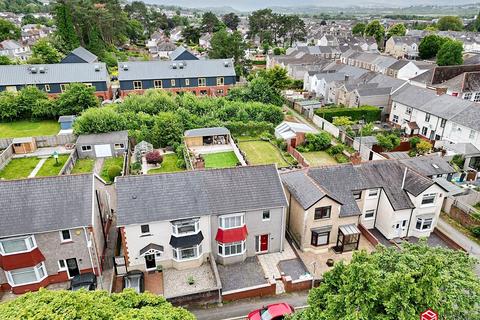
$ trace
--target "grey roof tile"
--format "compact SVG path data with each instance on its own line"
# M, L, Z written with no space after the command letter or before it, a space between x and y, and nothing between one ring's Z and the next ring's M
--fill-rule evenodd
M128 131L124 130L126 131L120 131L104 133L92 134L84 135L80 135L77 140L77 144L90 144L113 143L117 143L120 141L124 141L128 140Z
M82 47L77 47L79 48L74 49L71 53L77 56L83 60L88 63L92 63L96 61L97 61L98 57L94 54L86 49Z
M422 157L417 157L399 160L401 163L425 176L431 176L435 175L442 174L454 173L455 171L445 159L441 157L437 156L420 156Z
M184 136L189 137L209 136L212 135L225 135L230 134L230 132L227 128L223 127L212 127L210 128L205 128L193 129L185 131Z
M326 195L305 173L304 171L293 171L287 173L281 174L282 181L292 195L299 203L305 210L309 208L321 199Z

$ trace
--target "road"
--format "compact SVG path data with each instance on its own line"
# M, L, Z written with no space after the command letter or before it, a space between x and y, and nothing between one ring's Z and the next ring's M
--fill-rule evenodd
M298 292L261 298L241 300L227 303L220 307L214 307L206 309L189 309L196 316L198 320L222 320L246 316L251 311L260 308L265 305L281 302L286 302L295 307L302 307L306 305L308 293L307 291Z

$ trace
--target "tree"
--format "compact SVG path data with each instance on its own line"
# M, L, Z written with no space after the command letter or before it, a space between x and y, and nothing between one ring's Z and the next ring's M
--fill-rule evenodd
M425 140L421 140L416 146L416 148L415 148L419 154L423 155L429 152L432 148L432 144Z
M403 23L394 24L394 25L388 29L387 34L387 38L389 38L393 36L405 36L407 30L406 29L405 25Z
M384 36L385 32L384 28L380 23L378 20L372 20L365 28L365 32L364 32L366 36L373 36L378 44L380 47L383 43Z
M363 36L364 33L366 28L366 24L364 23L357 23L352 29L352 34L356 35Z
M234 100L246 102L250 101L254 101L263 103L268 104L272 104L278 106L283 106L284 101L280 93L277 89L272 87L266 79L261 77L256 77L251 81L246 85L247 86L234 88L229 90L227 97L230 100Z
M239 16L232 12L232 13L225 14L222 18L223 23L229 28L234 31L236 31L238 26L240 22L240 20Z
M207 33L211 33L219 30L220 22L218 18L214 13L210 12L205 12L202 17L202 21L201 23L202 27L202 31Z
M58 113L60 115L75 115L79 114L84 110L91 108L99 107L99 102L98 98L94 95L95 89L92 87L88 87L81 83L72 83L67 86L67 90L61 94L56 101Z
M277 65L272 68L261 70L255 75L258 77L264 78L272 88L279 90L283 90L290 87L292 83L292 79L288 75L288 70Z
M386 152L390 151L394 149L400 145L400 139L396 134L392 133L387 135L381 134L377 134L376 138L377 138L378 145L380 145Z
M449 39L443 43L439 50L437 54L437 64L440 66L459 65L463 63L463 44L459 41Z
M311 133L307 133L305 137L306 137L306 141L305 146L308 150L309 151L319 151L326 150L331 144L331 136L326 132L322 131L322 132L315 134Z
M156 165L162 163L163 159L163 158L159 151L157 150L152 150L145 155L147 163Z
M335 126L339 126L344 127L350 126L354 123L351 119L351 117L345 116L334 117L332 124Z
M51 45L51 43L45 39L40 39L31 47L32 53L32 57L36 63L49 64L59 63L61 59L61 55L59 51Z
M308 309L293 316L294 320L370 319L395 320L419 319L420 313L430 308L439 313L439 319L478 319L480 315L479 307L480 295L480 281L473 271L476 259L469 257L466 253L438 247L429 247L423 241L419 244L411 244L404 242L400 251L396 247L386 248L380 245L374 252L356 251L349 265L341 262L335 264L333 269L325 273L320 286L311 290L308 299Z
M121 293L110 293L106 291L87 291L83 290L77 291L58 291L41 289L37 292L31 292L21 296L17 299L1 304L0 311L3 320L11 320L20 318L36 320L45 319L62 319L66 320L83 319L119 319L176 320L195 320L194 316L184 308L174 307L161 296L148 293L138 294L131 289L125 290Z
M179 137L183 136L184 129L181 118L178 114L171 112L160 112L155 118L155 123L152 130L153 136L156 138L150 142L156 147L165 147L170 146L175 149L179 143Z
M9 21L4 19L0 19L0 41L2 41L8 39L12 39L14 40L20 38L20 29L13 24L13 23Z
M75 28L73 23L72 10L71 3L66 0L58 0L54 10L54 15L56 27L56 34L60 40L61 46L65 53L69 52L76 48L80 45L79 39L76 33Z
M477 16L474 22L473 27L474 31L480 32L480 11L477 15Z
M236 31L230 34L224 29L223 29L214 33L211 40L211 48L208 53L210 59L214 59L233 58L235 64L239 64L240 62L244 60L244 54L246 47L245 43L240 32Z
M464 24L463 26L463 22L460 17L456 16L445 16L440 18L437 24L438 29L442 31L459 31L463 30Z
M114 181L116 177L121 175L122 171L122 168L118 165L114 165L116 164L109 166L107 171L108 177L111 180L109 181Z
M1 55L0 58L0 65L9 65L13 64L13 61L7 56L5 56Z
M187 43L190 44L198 44L201 36L201 30L198 28L191 25L187 25L182 31L182 36Z
M421 140L418 136L415 136L409 139L410 147L413 149L415 149L417 145Z
M428 59L432 58L436 56L440 48L445 41L445 38L434 34L430 34L430 35L425 36L421 41L419 45L419 54L420 58L424 59Z

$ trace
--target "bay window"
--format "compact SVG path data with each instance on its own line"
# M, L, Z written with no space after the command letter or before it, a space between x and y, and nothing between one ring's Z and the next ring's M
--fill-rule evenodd
M37 247L35 240L33 236L29 236L25 237L17 238L10 239L0 240L0 253L5 255L6 254L15 254L30 251Z
M182 235L196 233L200 230L199 223L199 219L187 219L189 220L184 220L172 221L172 231L174 235Z
M19 269L8 271L6 272L9 283L13 286L17 286L22 285L39 282L47 277L47 273L46 272L44 263L43 262L33 267Z
M242 227L245 223L244 216L244 214L235 214L233 215L228 215L220 216L219 219L219 227L222 229L229 229Z
M416 229L422 231L429 230L432 228L433 218L417 218L416 225Z
M174 260L180 261L187 260L195 259L201 256L202 254L202 244L191 247L185 248L173 248L173 254Z
M218 249L219 255L225 257L237 255L242 254L245 252L245 241L239 241L241 242L225 243L227 244L219 243L218 245Z

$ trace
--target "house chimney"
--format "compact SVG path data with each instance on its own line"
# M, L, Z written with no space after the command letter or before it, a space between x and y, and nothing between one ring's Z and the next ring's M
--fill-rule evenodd
M440 96L444 94L446 94L447 90L447 88L436 88L436 93L439 97Z
M345 82L348 82L349 80L349 76L347 73L345 76Z
M402 189L403 191L404 187L406 178L408 167L405 167L404 174L402 182L401 190Z

